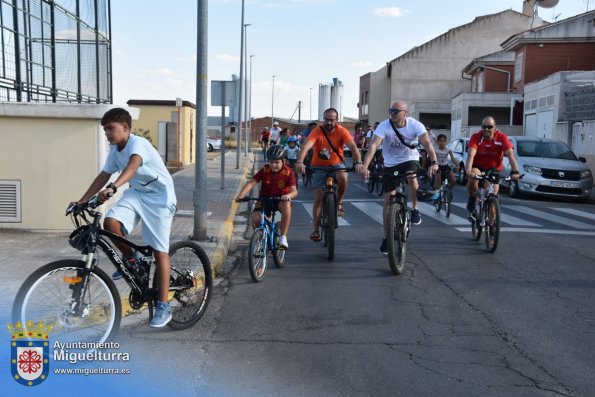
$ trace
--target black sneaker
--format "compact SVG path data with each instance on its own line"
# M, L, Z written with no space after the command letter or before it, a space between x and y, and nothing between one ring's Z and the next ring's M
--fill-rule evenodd
M386 238L383 238L380 248L379 247L379 252L384 256L388 256L387 246L387 242Z
M417 225L421 224L421 216L418 210L417 209L413 209L411 212L411 222L413 225Z
M469 213L473 213L475 210L476 205L476 201L474 197L469 197L468 200L466 208Z

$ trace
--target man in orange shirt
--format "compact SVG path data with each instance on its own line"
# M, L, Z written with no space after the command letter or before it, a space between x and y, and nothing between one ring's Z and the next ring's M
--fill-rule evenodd
M353 155L354 164L358 173L361 171L362 163L360 153L349 131L338 124L338 113L336 109L330 108L324 112L323 124L312 129L301 149L295 166L298 173L305 173L303 161L309 150L313 147L313 157L311 163L312 167L319 166L327 167L332 165L335 170L346 169L343 154L343 146L347 145ZM314 194L313 217L313 231L310 237L313 241L320 241L319 225L322 206L322 188L325 184L326 173L321 170L314 170L312 178L312 187L315 188ZM344 213L343 198L347 188L347 172L338 172L336 175L338 188L337 195L338 202L337 206L339 217Z

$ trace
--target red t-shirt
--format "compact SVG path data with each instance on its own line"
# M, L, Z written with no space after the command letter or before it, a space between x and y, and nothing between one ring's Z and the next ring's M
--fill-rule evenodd
M296 179L295 175L290 168L286 165L278 172L273 172L268 164L256 173L253 178L257 182L261 182L260 192L259 197L274 197L289 194L291 190L291 186L296 186Z
M501 172L502 166L502 161L505 151L514 147L508 138L507 135L498 130L496 130L492 139L488 140L484 139L482 132L478 131L471 136L468 144L468 148L475 148L477 151L473 161L473 166L484 171L494 168Z
M270 136L270 131L266 130L263 130L261 133L261 137L263 138L267 138L267 140Z
M325 136L321 126L318 126L312 130L307 139L314 142L313 151L313 156L311 164L314 166L326 166L339 164L341 161L338 155L334 152ZM344 158L343 150L343 146L353 140L353 138L347 129L339 125L337 125L332 133L326 133L336 150L338 151L342 158ZM325 160L320 158L319 153L326 148L330 154L330 160Z

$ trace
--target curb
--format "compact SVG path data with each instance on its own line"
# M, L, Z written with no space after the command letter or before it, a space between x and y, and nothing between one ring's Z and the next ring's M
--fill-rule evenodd
M222 270L229 248L234 226L234 219L238 210L239 204L232 200L230 211L228 216L219 234L216 247L209 257L210 264L215 277L217 277ZM254 165L254 154L250 153L248 157L248 161L243 169L241 178L235 193L234 198L240 192L244 185L243 181L245 180L247 174Z

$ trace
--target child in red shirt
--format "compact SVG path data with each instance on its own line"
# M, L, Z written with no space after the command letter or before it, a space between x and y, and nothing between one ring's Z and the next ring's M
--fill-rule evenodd
M279 248L284 249L288 249L287 234L291 219L291 199L297 197L297 187L295 174L290 167L285 164L287 156L287 151L282 145L275 145L267 150L267 154L268 164L256 173L253 177L242 189L236 199L236 201L240 201L251 190L259 183L261 183L259 197L280 197L280 200L272 203L266 203L265 213L268 215L275 211L279 211L282 215L281 224L281 236L279 240ZM261 221L260 216L260 210L261 202L257 202L252 217L252 222L253 228L257 228Z

